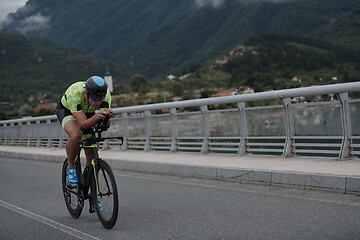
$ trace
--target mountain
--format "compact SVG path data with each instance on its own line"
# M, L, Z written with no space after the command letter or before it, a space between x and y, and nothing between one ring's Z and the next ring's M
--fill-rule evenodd
M4 31L0 31L0 71L1 87L0 102L14 102L19 101L24 102L32 94L37 95L41 93L50 96L54 94L61 94L73 81L87 80L83 77L94 75L104 75L108 68L110 71L114 68L110 62L88 55L78 50L61 47L51 41L32 37L25 37L19 34ZM111 73L116 75L116 70Z
M2 23L2 28L27 35L48 38L64 46L80 49L95 56L112 61L118 70L130 76L136 73L145 74L149 78L163 77L169 73L178 74L184 69L192 65L204 64L208 59L217 57L226 50L242 44L247 38L266 33L283 33L307 36L318 38L333 42L351 45L359 45L360 39L360 0L354 0L320 0L165 0L104 0L100 1L92 0L73 1L69 0L54 1L50 0L29 0L26 6L9 15L6 21Z

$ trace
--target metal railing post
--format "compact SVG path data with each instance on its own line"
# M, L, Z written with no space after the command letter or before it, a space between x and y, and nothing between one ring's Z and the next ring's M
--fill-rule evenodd
M2 127L6 129L5 132L3 129L2 133L3 132L2 134L4 138L4 144L5 146L9 143L8 142L7 138L8 140L7 133L6 131L7 131L7 124L1 124L1 128Z
M30 135L32 134L29 134L27 145L29 148L31 145L31 136ZM27 122L26 125L26 126L31 132L31 122Z
M200 107L202 115L203 123L203 142L202 146L201 153L204 154L208 153L210 151L209 148L209 142L210 132L208 114L208 106L206 105Z
M38 133L36 147L40 147L41 145L41 141L40 132L38 131ZM40 123L41 124L39 119L38 121L37 119L36 124L38 126L36 126L38 130Z
M171 136L172 140L171 141L171 146L170 151L172 152L176 152L177 150L177 140L178 136L177 119L177 109L175 108L170 108L171 122Z
M128 150L128 140L129 136L128 121L128 112L127 114L126 112L121 114L123 122L123 141L124 141L122 146L122 150Z
M50 131L49 130L49 134L47 143L47 147L51 147L52 145L52 138L51 140L52 134L50 132L51 131L51 127L49 127L50 123L51 125L51 120L46 120L46 124L49 125L47 126Z
M109 145L108 140L104 140L102 146L102 150L105 150L110 149Z
M151 118L150 120L151 112L149 111L144 111L145 119L145 132L146 138L144 147L144 151L150 151L151 149L150 136L151 138Z
M293 132L293 127L291 117L291 112L290 108L291 98L284 98L280 99L284 107L285 123L286 138L284 146L284 148L282 156L286 157L290 157L293 156L292 142Z
M64 141L63 137L60 137L59 142L58 148L59 146L59 148L64 147L65 143L64 145Z
M342 128L343 136L341 148L339 156L340 159L344 159L350 157L350 146L351 140L350 142L350 137L352 134L351 124L350 119L350 114L348 100L349 100L348 93L338 93L337 95L340 102L340 108L341 116Z
M237 106L239 113L239 119L240 133L241 137L239 146L238 153L237 154L241 156L246 154L246 143L248 135L247 121L246 116L245 107L245 103L243 102L239 102L238 101Z
M15 135L14 137L15 131L14 132L15 128L15 124L13 123L12 123L10 125L12 129L12 133L10 145L14 145L15 143Z

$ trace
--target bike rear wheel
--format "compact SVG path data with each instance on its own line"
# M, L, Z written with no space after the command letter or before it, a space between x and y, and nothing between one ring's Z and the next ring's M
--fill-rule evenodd
M68 159L66 159L63 164L62 173L62 186L65 203L69 212L72 217L77 218L81 215L84 203L83 201L84 201L80 196L81 196L79 186L74 187L74 188L68 185L67 182L66 171L68 164Z
M117 221L118 213L118 194L116 182L115 178L110 166L103 160L99 160L98 164L97 173L97 183L96 180L94 185L98 184L97 185L96 192L96 196L94 199L94 203L100 203L102 209L100 210L99 204L95 204L96 208L97 215L101 223L104 227L109 229L113 227Z

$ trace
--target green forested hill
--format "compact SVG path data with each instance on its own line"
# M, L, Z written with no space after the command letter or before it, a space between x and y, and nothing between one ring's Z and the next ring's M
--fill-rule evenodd
M83 78L97 73L97 75L105 75L107 69L113 70L111 63L88 55L78 50L64 48L50 41L36 38L28 38L18 34L4 31L0 31L0 71L1 87L0 102L15 102L19 101L24 102L32 94L36 95L40 93L50 95L55 94L59 94L64 91L66 87L75 81L80 80L87 80Z
M360 81L360 48L343 45L306 37L302 37L294 35L274 34L269 34L251 38L246 41L242 47L238 49L242 54L239 56L233 56L229 58L228 62L219 68L221 70L231 74L230 84L251 86L257 91L263 91L267 89L282 89L292 87L297 87L307 85L322 84L336 82ZM303 81L295 83L290 80L296 76Z
M164 76L169 73L179 74L184 68L194 64L202 64L206 61L217 56L225 50L237 46L250 37L266 33L283 33L314 37L333 42L351 45L359 45L360 39L360 0L253 0L226 0L222 1L208 0L204 1L196 0L104 0L100 1L90 0L75 1L67 0L58 1L48 0L29 0L26 7L9 16L6 22L2 24L3 28L33 36L39 36L51 39L62 45L78 48L96 56L113 61L117 69L130 76L135 73L141 73L151 78Z

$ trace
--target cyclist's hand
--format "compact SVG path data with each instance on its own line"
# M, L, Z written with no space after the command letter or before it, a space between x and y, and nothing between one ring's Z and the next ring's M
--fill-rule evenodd
M107 116L111 118L113 115L112 109L108 108L104 108L106 109L102 109L106 111Z
M108 114L107 111L106 112L103 108L102 110L99 110L96 114L97 119L100 120L104 119Z

